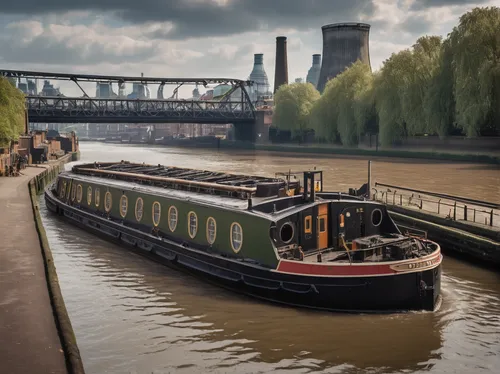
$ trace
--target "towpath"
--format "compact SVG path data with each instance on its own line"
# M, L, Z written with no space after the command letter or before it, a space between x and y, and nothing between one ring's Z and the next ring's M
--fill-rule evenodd
M48 290L43 257L34 220L28 184L31 178L42 172L44 168L29 167L21 171L24 175L17 177L0 177L0 372L12 374L23 373L67 373L65 357L57 330Z

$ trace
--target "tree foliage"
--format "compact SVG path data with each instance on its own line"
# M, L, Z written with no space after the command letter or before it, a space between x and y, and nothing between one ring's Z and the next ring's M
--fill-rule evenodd
M0 77L0 146L4 147L9 145L11 140L17 140L19 135L23 132L24 126L24 97L23 93L12 85L6 78Z
M345 145L356 145L363 134L379 132L382 145L390 145L408 136L424 134L447 136L459 130L468 136L489 135L500 135L500 7L486 7L474 9L461 17L459 24L445 40L437 36L426 36L419 38L411 48L392 54L379 71L373 74L368 66L358 61L327 83L325 90L319 99L317 93L298 95L298 86L291 85L277 93L275 113L275 123L289 129L303 129L306 124L313 129L318 139L330 142L341 142Z
M275 110L273 116L273 123L279 130L289 130L295 135L302 136L309 127L309 116L314 103L320 98L320 94L311 83L294 83L280 86L275 95Z
M453 31L450 36L453 63L454 85L454 95L456 102L456 116L458 124L468 136L475 136L483 133L498 133L500 129L500 118L499 114L500 98L500 7L486 7L484 8L476 8L461 16L459 24Z

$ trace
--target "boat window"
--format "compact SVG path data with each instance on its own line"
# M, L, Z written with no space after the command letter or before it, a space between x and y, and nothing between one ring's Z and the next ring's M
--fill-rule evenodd
M87 201L88 205L91 205L92 199L92 188L90 185L87 189Z
M142 220L144 207L143 199L140 197L138 198L137 198L135 206L135 216L137 221L139 222Z
M193 238L196 236L197 232L197 227L198 223L197 221L197 217L196 213L191 211L188 215L188 232L190 237Z
M382 212L380 209L376 209L374 210L373 210L371 215L372 223L375 227L380 225L383 217Z
M65 195L65 196L68 200L70 198L71 188L71 181L67 183L67 187Z
M306 216L304 220L304 233L312 233L312 216L308 215L310 216Z
M207 236L207 240L209 244L213 244L215 242L216 236L216 222L214 218L213 217L209 217L207 220L206 231Z
M71 200L74 201L76 197L76 186L77 185L73 184L71 190Z
M126 215L128 208L128 199L126 195L122 195L120 199L120 214L124 219Z
M81 184L78 184L77 189L76 196L77 194L77 202L80 203L81 203L83 196L83 189Z
M62 188L60 192L60 198L63 199L64 199L66 190L66 181L63 181L62 184Z
M95 190L95 203L96 207L99 207L100 203L100 190L101 189L97 188Z
M168 213L169 219L169 228L173 233L175 230L177 225L178 219L178 212L176 207L175 206L171 206L169 209Z
M152 217L154 226L158 226L160 222L161 214L161 206L159 202L154 202L153 205Z
M230 239L231 246L234 252L237 253L239 252L242 246L243 240L243 233L241 225L238 223L234 222L231 226L230 233Z
M325 218L323 217L322 216L319 220L319 231L321 232L325 232L326 230Z
M111 210L112 206L112 196L110 192L108 190L105 194L105 198L104 205L105 210L108 214Z

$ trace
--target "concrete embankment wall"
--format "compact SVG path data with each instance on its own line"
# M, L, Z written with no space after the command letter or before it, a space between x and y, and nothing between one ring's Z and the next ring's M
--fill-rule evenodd
M69 154L50 164L46 170L39 174L29 182L29 188L35 223L40 242L44 262L48 289L56 324L67 363L68 371L73 374L84 374L84 368L74 333L61 291L57 274L51 250L48 241L39 210L38 199L38 195L44 191L45 187L51 183L64 168L66 163L77 160L80 154L76 153Z

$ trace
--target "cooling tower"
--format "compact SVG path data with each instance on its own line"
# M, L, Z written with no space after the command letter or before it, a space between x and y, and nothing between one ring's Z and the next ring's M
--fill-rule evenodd
M319 54L314 54L312 57L312 65L308 72L306 80L306 82L313 84L317 89L320 74L321 66L321 55Z
M276 54L275 71L275 75L274 94L282 84L288 84L288 74L287 51L287 38L283 36L276 37Z
M322 27L323 41L323 59L317 89L321 92L323 91L327 82L342 72L348 67L359 59L370 66L369 45L369 37L370 25L361 23L344 23L327 25Z

